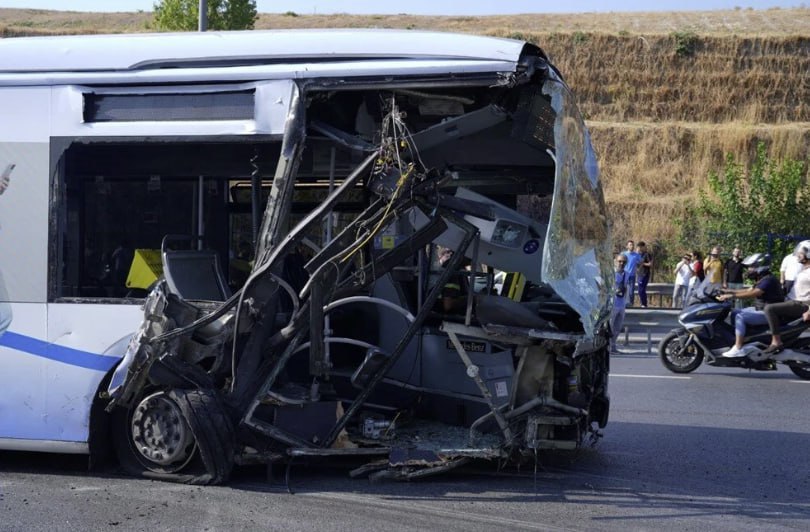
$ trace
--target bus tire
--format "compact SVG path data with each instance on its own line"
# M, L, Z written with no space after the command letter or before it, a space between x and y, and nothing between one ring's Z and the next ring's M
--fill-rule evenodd
M196 439L202 462L210 479L200 483L209 484L217 484L227 481L233 468L235 449L233 425L220 399L213 390L174 390L169 394L178 403L186 418Z
M202 485L223 483L228 479L233 466L234 446L234 433L232 424L222 404L213 390L181 390L157 391L153 390L140 396L129 409L119 408L113 414L113 443L120 465L126 473L134 476L181 483Z

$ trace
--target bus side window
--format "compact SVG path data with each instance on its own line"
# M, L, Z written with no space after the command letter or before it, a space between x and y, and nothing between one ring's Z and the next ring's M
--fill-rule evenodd
M137 140L106 139L102 142L74 141L62 152L57 179L61 180L59 204L54 207L60 226L51 233L58 251L54 255L60 263L51 266L49 299L56 301L75 298L104 299L136 298L145 296L144 286L129 286L127 282L136 250L160 250L162 238L167 234L200 235L206 247L215 251L231 286L240 287L250 272L252 257L252 231L249 186L246 195L247 204L235 201L231 194L232 182L249 183L254 162L258 160L263 179L262 189L268 191L280 152L280 141L259 141L246 137L239 142L220 142L185 139L160 142Z

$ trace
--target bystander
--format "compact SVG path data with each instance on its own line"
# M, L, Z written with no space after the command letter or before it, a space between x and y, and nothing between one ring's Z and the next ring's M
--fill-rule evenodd
M629 276L626 270L627 258L624 254L619 254L615 260L614 288L613 303L610 319L611 334L610 343L610 350L612 354L618 352L616 345L616 341L622 329L625 313L627 291L630 285L628 283Z
M674 287L672 297L672 308L681 308L685 305L686 299L689 289L690 281L693 276L693 271L691 263L692 259L691 254L685 254L676 266L673 272L675 275Z

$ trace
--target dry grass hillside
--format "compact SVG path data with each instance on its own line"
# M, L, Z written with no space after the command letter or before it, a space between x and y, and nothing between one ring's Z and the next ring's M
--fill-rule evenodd
M316 15L307 13L261 14L256 25L256 29L318 27L361 27L400 28L481 33L502 30L520 32L567 33L580 32L622 35L626 33L637 35L664 34L679 31L690 31L704 35L727 36L789 36L806 35L810 22L810 9L775 9L765 10L738 9L726 11L686 12L539 14L476 17L464 16L357 15L338 14ZM151 12L88 13L84 12L0 8L0 29L61 33L92 32L98 33L143 31L148 29Z
M667 248L675 248L676 230L672 220L683 212L683 206L705 187L708 171L721 168L725 154L731 152L744 159L752 157L757 142L764 141L772 158L810 159L810 26L810 8L671 13L604 13L470 17L375 16L282 14L262 14L256 28L373 27L441 30L520 38L537 43L548 53L577 95L598 151L617 244L627 237L662 243ZM87 13L0 9L0 34L6 36L66 33L148 31L151 13Z

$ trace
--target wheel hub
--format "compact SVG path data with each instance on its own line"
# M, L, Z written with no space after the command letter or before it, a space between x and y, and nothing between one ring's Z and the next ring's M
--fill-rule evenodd
M667 354L672 363L683 366L687 365L693 361L696 355L695 347L691 345L686 346L686 339L682 338L679 338L670 344Z
M193 452L194 437L184 418L177 404L166 396L165 392L158 392L143 399L136 407L133 413L131 422L132 440L136 449L143 457L156 464L166 466L189 460Z

